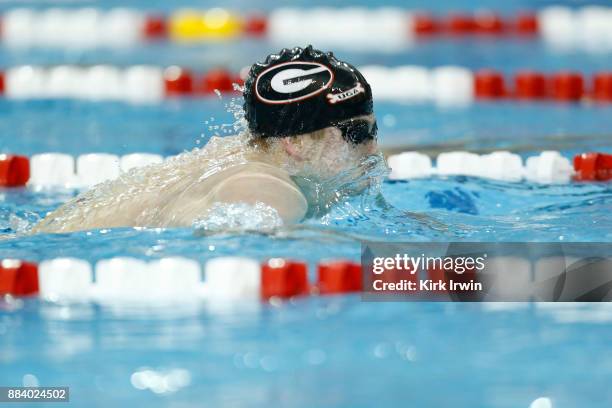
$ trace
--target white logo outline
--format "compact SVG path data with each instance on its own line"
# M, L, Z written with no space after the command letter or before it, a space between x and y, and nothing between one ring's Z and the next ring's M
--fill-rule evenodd
M334 74L330 68L322 64L314 62L292 61L276 65L265 70L259 74L255 82L255 93L258 99L265 103L272 104L285 104L310 98L321 93L330 87L334 80ZM317 71L312 73L316 73L326 71L330 73L330 78L323 87L305 95L294 98L279 100L273 100L265 98L260 94L258 89L259 81L264 75L271 71L287 65L312 65L320 68L314 68L309 71ZM305 81L299 81L295 83L306 82L306 85L299 89L288 91L286 93L297 92L307 88L312 83L312 79ZM270 84L275 92L281 94L284 92L280 92L272 86L272 81L280 73L289 71L291 70L281 70L270 80ZM310 73L308 71L303 71L302 75ZM286 77L285 81L292 79Z

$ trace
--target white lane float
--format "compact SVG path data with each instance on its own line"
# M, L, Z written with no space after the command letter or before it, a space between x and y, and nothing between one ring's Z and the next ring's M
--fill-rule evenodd
M70 9L50 8L42 10L35 10L23 8L6 11L2 16L3 24L2 41L12 47L39 47L85 49L100 47L119 47L132 46L144 41L146 37L145 23L147 18L142 12L121 8L102 10L91 8Z
M252 259L240 257L219 257L207 261L205 267L205 289L208 297L215 299L231 300L234 299L259 299L261 287L260 270L260 266L258 262Z
M149 290L149 296L153 298L174 299L181 298L192 300L200 296L201 292L202 272L200 264L194 260L181 257L167 257L148 262Z
M120 168L122 172L127 172L134 168L142 167L154 164L162 163L164 159L161 155L154 154L148 153L133 153L125 155L120 158Z
M392 180L397 180L430 177L434 171L430 157L424 154L416 152L404 152L397 155L393 155L388 157L387 161L391 171L388 177Z
M164 78L163 71L160 67L147 66L146 65L129 67L124 71L122 84L124 97L127 101L135 103L154 103L159 102L164 99L165 93Z
M525 170L525 176L527 180L542 183L554 184L559 183L566 183L570 181L574 171L573 167L569 160L556 151L544 151L538 156L529 157L526 161Z
M269 40L284 46L289 43L297 44L314 43L320 48L339 48L360 50L364 49L374 49L384 52L395 52L402 49L411 42L411 14L401 9L393 8L366 9L354 7L341 9L316 7L308 9L282 8L272 11L268 17L267 34Z
M30 178L28 184L31 186L40 188L43 187L49 188L56 187L68 187L74 184L76 180L75 169L75 159L70 155L59 153L45 153L33 155L30 160Z
M427 102L431 100L433 96L433 84L430 70L424 67L418 66L402 66L395 69L393 78L396 81L397 87L401 89L401 92L398 96L400 101L415 102Z
M74 258L56 258L41 262L38 267L40 296L44 299L51 301L84 301L90 299L93 280L93 273L91 265L87 262L83 260Z
M88 79L86 75L88 71L80 67L68 65L62 65L48 68L46 79L45 96L54 99L74 99L83 97L83 90L88 88Z
M69 155L60 153L45 153L33 155L30 159L30 176L27 184L35 188L54 188L58 187L69 188L89 188L96 184L117 178L121 172L126 172L134 168L162 162L164 158L160 155L147 153L136 153L125 155L120 157L115 155L103 153L93 153L80 155L76 159Z
M47 94L46 87L47 78L45 69L35 66L26 65L17 67L10 68L6 71L4 81L4 92L7 98L19 100L44 98Z
M448 152L439 154L436 161L436 166L437 174L442 175L453 175L478 176L484 173L480 155L469 152L458 151L456 152Z
M568 183L580 170L579 166L575 169L569 160L556 151L545 151L538 155L527 158L524 165L520 156L506 151L498 151L483 155L479 155L469 152L458 151L439 154L436 160L436 167L429 167L427 160L418 152L406 152L388 157L388 163L391 169L390 178L394 180L405 180L424 177L424 174L443 176L454 176L458 175L478 177L495 180L514 182L525 180L542 184ZM607 168L609 164L602 161L602 166ZM584 180L595 180L595 177L581 179Z
M84 70L84 74L82 77L81 91L76 93L76 98L81 99L95 101L102 101L125 100L123 93L125 90L123 82L124 73L116 67L108 65L95 65Z
M112 180L118 177L120 173L120 160L118 156L104 153L91 153L78 156L76 164L76 173L78 185L82 187L90 187L108 180Z
M146 302L149 298L149 289L152 284L149 278L148 267L147 263L143 260L127 257L116 257L114 258L102 260L97 263L95 269L95 283L94 285L95 297L100 300L116 301L139 302Z
M483 177L487 177L496 180L515 182L520 181L524 175L524 170L522 158L518 155L505 151L497 151L489 154L481 155L481 165L483 170Z
M570 8L562 6L553 6L542 9L538 14L538 20L540 28L540 33L544 41L554 49L563 50L567 50L573 48L577 42L578 32L578 27L576 15Z
M474 75L467 69L456 66L444 66L433 69L431 73L432 83L432 92L433 100L438 104L444 106L468 105L474 100Z

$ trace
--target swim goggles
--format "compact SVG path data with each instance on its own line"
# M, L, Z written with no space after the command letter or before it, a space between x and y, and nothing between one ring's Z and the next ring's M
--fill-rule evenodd
M355 144L359 144L369 140L375 140L377 135L377 124L376 120L360 119L350 119L348 120L339 122L333 125L334 126L341 130L343 138L348 142Z

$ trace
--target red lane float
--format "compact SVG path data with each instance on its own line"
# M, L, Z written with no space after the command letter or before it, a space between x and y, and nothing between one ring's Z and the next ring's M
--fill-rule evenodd
M261 295L262 299L268 299L272 297L288 298L294 296L307 295L309 292L309 288L307 272L307 264L303 262L293 261L277 258L273 258L263 264L261 270Z
M505 84L503 75L499 72L492 70L481 70L476 73L474 81L475 87L475 97L481 99L498 99L506 96Z
M437 34L441 31L442 27L441 23L436 20L431 14L422 13L418 13L413 16L413 25L411 29L417 36L429 36Z
M560 72L553 75L551 80L552 84L551 88L552 90L552 96L555 100L564 101L579 101L584 95L584 79L580 73L572 72Z
M37 294L39 290L38 273L38 267L36 264L19 260L9 259L0 260L0 296L4 295L25 296Z
M503 20L498 14L491 12L480 12L476 14L474 20L476 34L485 35L500 35L504 33L507 29L508 23Z
M595 74L593 78L593 99L597 101L604 102L608 102L612 101L612 72L601 72Z
M0 187L18 187L25 186L30 177L30 164L28 158L24 156L0 154Z
M330 262L324 262L319 264L317 269L318 273L317 286L321 294L331 294L357 292L362 290L362 274L360 264L348 261L332 261Z
M546 77L541 73L530 71L519 71L514 78L514 97L523 100L534 100L543 99L547 97Z
M267 34L268 22L266 16L259 14L255 14L257 15L252 15L247 18L244 24L244 32L249 36L258 38L263 37Z
M166 96L181 96L192 95L194 91L194 81L192 71L175 66L167 68L164 72L164 79Z
M200 90L205 94L211 94L217 90L221 92L230 92L235 91L234 87L234 83L238 83L241 81L238 76L232 74L228 71L224 69L213 69L205 74L202 80Z
M543 74L530 71L520 71L514 77L514 90L512 94L516 99L529 100L539 100L551 98L556 101L563 102L578 102L587 96L584 77L578 72L557 72L547 77ZM508 94L505 88L504 79L501 73L491 70L482 70L475 73L474 78L474 96L479 99L500 99ZM605 93L605 80L599 79L600 94Z
M469 36L505 36L510 35L523 36L533 36L539 33L539 24L537 14L529 12L519 12L517 15L506 18L493 11L482 11L472 14L454 12L444 16L436 17L431 14L424 12L416 12L410 16L412 22L411 27L411 34L426 37L434 35L447 35L456 37Z
M166 95L171 96L181 96L192 95L197 92L203 94L208 95L212 94L216 91L223 92L236 92L235 85L241 85L243 82L239 76L233 74L227 70L221 68L210 70L199 79L194 80L194 76L190 70L174 66L169 68L164 72L164 76Z
M167 23L165 17L153 15L145 16L145 20L143 29L144 37L150 40L154 40L165 39L167 36Z
M459 36L473 34L476 30L477 26L475 20L472 15L467 14L459 13L451 13L443 22L443 26L446 32L453 36Z
M512 23L514 31L518 34L522 36L533 36L537 34L539 30L539 25L537 17L534 13L522 12L517 15L516 19Z
M575 180L580 181L607 181L612 179L612 154L590 152L592 153L585 153L574 156L574 169L576 173Z

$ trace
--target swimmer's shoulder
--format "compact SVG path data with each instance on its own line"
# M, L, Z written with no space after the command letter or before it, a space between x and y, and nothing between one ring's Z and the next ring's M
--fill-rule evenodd
M210 191L210 200L214 202L245 202L251 204L260 202L275 208L283 220L288 223L297 222L304 217L308 209L308 204L304 195L285 170L279 168L266 163L258 162L250 162L235 166L228 170L222 180Z
M233 167L233 172L241 174L260 173L272 175L283 179L291 181L289 173L285 170L276 166L264 162L254 161L250 161L248 162L239 164Z

